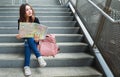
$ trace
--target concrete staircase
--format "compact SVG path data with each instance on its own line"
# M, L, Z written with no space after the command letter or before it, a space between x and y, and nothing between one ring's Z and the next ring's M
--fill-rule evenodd
M54 57L44 57L47 63L47 67L43 68L39 68L38 63L34 55L32 55L31 60L31 64L32 76L35 77L102 77L102 74L95 69L92 65L95 57L92 55L88 54L89 50L88 44L83 41L84 39L84 35L80 33L81 31L78 25L77 26L77 21L75 21L71 11L70 12L70 8L56 4L53 4L53 1L56 3L57 0L53 0L52 1L52 3L46 1L49 5L39 5L38 4L36 5L34 4L33 6L35 10L36 16L39 17L41 24L43 24L49 27L48 29L48 33L52 33L56 35L57 44L59 45L60 49L60 53L58 54ZM18 32L17 27L17 23L19 11L19 5L12 5L14 6L8 5L1 5L0 8L0 77L24 77L23 71L24 53L23 40L19 40L15 38L15 36ZM40 0L37 2L38 3ZM45 0L43 0L44 1L45 3ZM31 0L33 1L35 0Z

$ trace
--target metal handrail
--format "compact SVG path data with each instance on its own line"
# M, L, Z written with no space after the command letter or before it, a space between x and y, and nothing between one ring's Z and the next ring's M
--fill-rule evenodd
M93 51L95 54L95 55L99 62L102 68L105 73L106 76L109 77L114 77L114 76L110 69L105 61L98 48L96 46L95 48L94 46ZM72 11L75 17L78 22L78 23L83 31L85 36L86 37L88 41L91 46L92 47L94 43L93 39L92 38L88 32L80 18L75 9L71 3L70 1L68 4Z
M89 4L90 2L94 7L100 11L102 15L103 15L109 20L113 23L120 23L120 20L115 20L106 13L93 2L94 1L88 0Z

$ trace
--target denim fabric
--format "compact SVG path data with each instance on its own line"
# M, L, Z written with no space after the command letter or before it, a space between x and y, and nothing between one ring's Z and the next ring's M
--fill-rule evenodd
M40 57L41 55L37 48L37 44L34 40L33 38L26 38L25 41L25 45L24 43L25 47L24 45L25 49L25 59L24 66L29 66L30 64L30 57L33 50L34 55L35 53L36 58Z

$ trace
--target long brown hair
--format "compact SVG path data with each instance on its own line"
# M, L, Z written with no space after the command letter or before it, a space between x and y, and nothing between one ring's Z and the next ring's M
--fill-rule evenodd
M28 5L30 4L24 3L26 4L22 4L20 7L19 12L19 17L20 15L19 20L21 22L26 22L26 15L25 17L26 11L26 6L30 6L30 8L31 8L33 12L32 16L30 16L29 21L30 22L34 22L35 16L34 10L33 10L32 6Z

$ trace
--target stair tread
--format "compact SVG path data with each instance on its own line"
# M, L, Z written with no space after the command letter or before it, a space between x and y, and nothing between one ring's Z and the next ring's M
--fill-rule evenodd
M86 77L90 76L88 77L97 76L102 76L102 74L94 69L95 68L87 67L47 67L43 68L31 68L32 74L33 77L41 77L39 76L44 77L58 77L56 76L61 77L73 77L71 76L76 77ZM22 68L0 68L0 76L3 77L24 77L23 70Z
M35 12L38 13L71 13L73 12L65 11L59 11L61 12L53 11L55 12L51 11L50 12L44 11L40 11L42 12ZM16 12L12 11L14 12L9 12L9 15L8 13L8 12L0 12L0 14L3 13L7 13L9 16L10 13L17 13L18 15L18 12Z
M61 6L57 7L51 7L45 6L47 7L43 6L45 7L37 7L33 9L35 10L42 9L46 9L44 10L49 9L68 9L70 8L64 7L59 7ZM19 10L19 7L10 7L12 8L4 7L0 7L0 10L14 10L12 11L17 10Z
M55 36L67 36L65 37L70 36L70 37L73 36L84 36L81 34L55 34ZM0 34L0 37L14 37L18 34Z
M79 29L79 27L48 27L48 29ZM0 27L0 29L17 29L19 27Z
M55 17L59 18L63 18L67 17L65 18L70 17L74 17L72 16L36 16L41 18L42 17L46 18L44 17L48 18L49 17L54 18ZM2 17L6 18L11 17L11 18L20 17L18 16L0 16L0 19Z
M59 7L57 8L61 7L59 8L63 7L63 8L67 6L61 5L42 5L34 4L31 6L35 8L36 7L46 7L53 8L51 7L55 8L53 7ZM14 8L19 7L21 6L19 5L11 5L13 6L9 5L0 5L0 7L5 8L10 8L8 7L12 8L16 7Z
M70 15L61 15L61 16L71 16L72 15L72 12L69 12L69 11L59 11L59 10L58 11L53 11L52 10L49 12L49 11L36 11L35 13L36 13L36 17L46 16L45 14L48 14L48 12L49 12L49 14L52 14L52 16L55 16L53 14L64 14L65 13ZM13 16L18 18L19 12L18 11L1 11L0 14L3 14L3 13L6 14L5 16L8 16L8 17ZM0 16L3 16L3 15L0 15ZM7 14L9 12L9 14ZM41 13L42 15L40 15ZM45 14L42 13L45 13ZM13 15L10 15L13 14ZM57 16L57 15L56 15ZM59 16L59 15L58 15Z
M77 22L75 21L40 21L42 22L46 22L53 23L66 22ZM18 21L0 21L0 23L14 23L14 24Z
M59 54L55 55L55 57L51 56L47 57L43 56L43 58L47 60L50 59L54 59L58 60L59 59L76 59L89 58L93 58L91 59L95 58L93 56L86 53L57 53ZM19 55L16 53L17 54L13 53L15 54L10 54L2 53L4 54L0 54L0 60L23 60L24 59L23 54L19 54ZM32 58L30 59L35 59L37 58L33 55L31 56ZM6 57L7 55L7 59Z
M62 43L57 43L57 45L61 46L59 45L67 46L65 45L70 46L78 46L76 45L80 46L78 45L83 45L87 46L88 44L80 42L60 42ZM9 46L14 47L19 46L23 46L25 44L23 43L0 43L0 47Z

